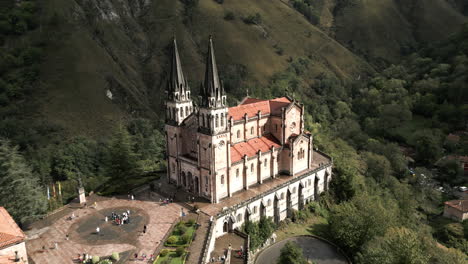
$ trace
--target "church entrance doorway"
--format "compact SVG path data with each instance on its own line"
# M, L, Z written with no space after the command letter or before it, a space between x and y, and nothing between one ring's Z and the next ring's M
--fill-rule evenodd
M182 177L181 175L182 181L182 185L185 189L186 185L186 177L185 172L182 172Z
M199 194L199 180L197 176L195 176L194 179L194 190L197 195Z
M228 219L225 219L223 226L223 232L225 233L234 231L233 230L233 225L234 223L231 217L228 217Z

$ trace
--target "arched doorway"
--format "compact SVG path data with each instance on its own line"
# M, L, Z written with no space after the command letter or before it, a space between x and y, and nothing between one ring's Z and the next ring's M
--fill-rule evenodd
M223 232L225 233L234 231L233 230L233 226L234 222L232 218L232 216L228 216L224 221L223 228Z
M298 201L299 210L302 210L304 207L304 199L303 192L304 186L302 182L299 184Z
M314 184L314 200L318 201L319 199L319 180L318 175L315 175Z
M260 218L266 217L266 208L263 202L263 200L260 205Z
M289 189L287 191L286 203L287 205L287 217L290 218L291 218L292 214L292 204L291 193Z
M186 177L185 172L182 172L181 176L182 180L182 186L185 187L186 187Z
M188 184L188 188L189 192L193 192L193 184L194 186L192 174L191 172L188 172L187 179Z
M277 224L279 224L280 220L279 205L279 200L277 196L278 195L275 195L274 200L273 207L274 205L274 222Z
M194 190L197 195L199 194L199 180L197 176L195 176L194 179Z
M250 216L251 214L249 208L247 208L244 215L244 223L245 223L249 221L250 221Z

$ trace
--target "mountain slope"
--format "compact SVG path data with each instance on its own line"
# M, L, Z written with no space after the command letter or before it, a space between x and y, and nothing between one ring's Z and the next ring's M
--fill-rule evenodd
M43 18L44 22L59 17L55 31L60 35L55 44L50 46L42 75L44 91L41 110L47 120L66 128L71 134L80 133L98 134L107 130L127 113L155 117L159 115L163 99L165 77L168 61L167 48L173 35L177 35L184 69L195 93L203 76L206 45L209 34L214 36L217 59L221 73L227 78L239 75L239 68L243 71L242 86L264 87L273 73L284 71L287 66L289 57L311 56L314 62L312 77L323 72L330 72L342 79L352 78L363 72L371 72L372 68L368 64L312 25L290 7L279 1L227 1L221 5L211 0L201 0L191 14L192 19L188 21L186 7L182 2L170 0L153 1L81 0L73 2L54 0L48 0ZM256 25L245 24L241 19L259 12L262 21ZM223 19L226 11L230 11L237 17L230 21ZM245 93L245 87L235 87L238 96ZM108 89L114 95L112 100L105 96Z
M238 99L244 95L247 88L258 89L267 87L271 76L276 73L284 71L292 58L308 56L313 63L308 79L323 73L334 75L344 81L374 72L373 67L366 60L377 66L398 60L402 50L409 50L418 44L446 37L466 19L452 6L443 0L426 1L414 0L409 1L391 0L374 1L368 0L322 0L312 1L322 8L320 24L316 28L285 1L275 0L227 0L220 4L213 0L157 0L78 0L74 1L44 0L44 7L41 19L44 26L53 28L54 35L50 36L45 65L41 73L41 94L35 98L41 103L40 111L46 120L63 128L71 134L103 135L118 122L132 116L145 116L155 119L161 119L170 41L174 34L178 39L183 67L194 92L198 94L198 85L203 76L206 47L208 36L213 35L219 69L230 94ZM257 15L260 20L249 23L249 18ZM231 19L223 19L229 13ZM112 100L107 96L111 92Z

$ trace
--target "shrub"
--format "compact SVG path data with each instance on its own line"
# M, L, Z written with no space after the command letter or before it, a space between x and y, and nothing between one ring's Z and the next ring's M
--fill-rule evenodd
M186 233L187 229L188 228L184 225L179 225L176 229L176 233L179 233L177 234L182 235Z
M243 21L245 22L243 23L250 24L260 24L262 20L261 15L258 13L254 14L256 15L250 15L246 17L244 17Z
M176 255L179 257L183 255L185 251L184 247L178 247L176 250Z
M111 260L118 261L120 258L119 253L117 252L113 252L111 258L113 259Z
M105 260L101 260L100 262L97 263L100 264L112 264L112 261L108 259L103 259Z
M235 16L233 12L231 11L226 11L224 15L224 19L227 20L235 20Z
M185 221L181 221L176 225L179 226L185 226L186 224L186 222Z
M162 249L160 253L161 258L162 257L165 257L169 252L169 250L167 249Z
M190 221L189 219L187 223L188 225L189 226L193 226L195 223L196 222L195 219L190 219Z
M93 256L92 258L92 262L93 264L97 264L100 260L100 257L98 256Z
M167 239L167 243L172 244L176 244L178 240L179 239L175 236L171 236Z
M188 243L190 240L191 236L188 234L184 234L181 238L181 242L184 244Z

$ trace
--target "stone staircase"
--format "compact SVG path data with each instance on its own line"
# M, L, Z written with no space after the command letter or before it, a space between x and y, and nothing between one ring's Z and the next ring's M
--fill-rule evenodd
M204 213L200 213L198 218L198 222L200 225L195 234L195 238L192 242L188 250L190 254L186 261L187 264L196 264L200 263L201 259L200 259L203 252L205 241L205 239L208 234L209 230L208 231L209 225L210 217Z

